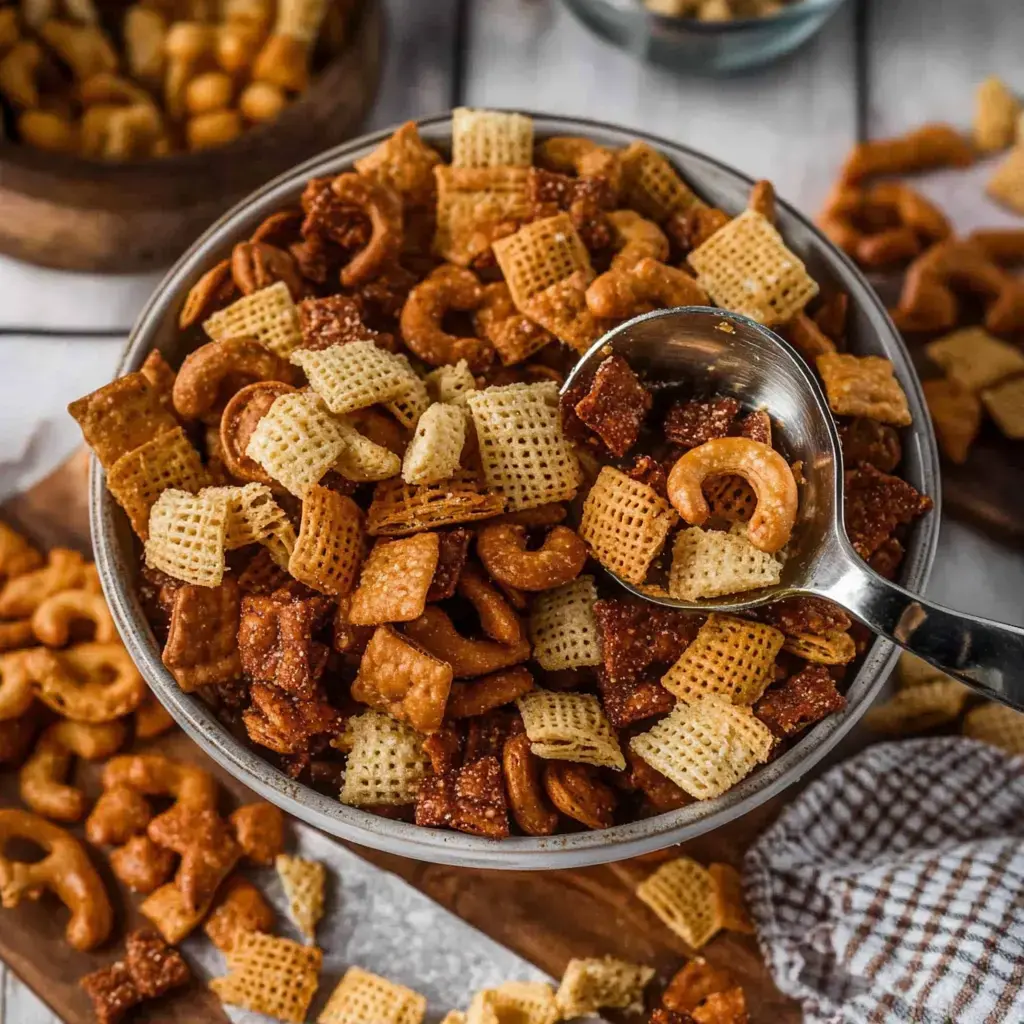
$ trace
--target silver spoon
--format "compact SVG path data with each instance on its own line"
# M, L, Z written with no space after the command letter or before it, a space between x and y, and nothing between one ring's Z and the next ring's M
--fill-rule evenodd
M562 390L589 381L599 364L613 352L621 354L644 379L661 383L694 383L709 394L733 396L746 408L767 410L785 446L788 458L804 463L798 517L779 585L716 599L688 601L653 595L610 573L625 588L642 599L687 611L740 613L790 596L811 595L833 601L874 631L988 697L1024 711L1024 629L940 607L881 577L856 554L843 525L843 470L840 443L834 421L815 376L788 343L768 329L738 314L704 306L655 311L624 323L595 343L572 370Z

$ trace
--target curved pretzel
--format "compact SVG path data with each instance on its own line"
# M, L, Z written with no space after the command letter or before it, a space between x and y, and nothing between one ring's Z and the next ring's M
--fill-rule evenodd
M118 643L93 643L79 644L60 652L40 649L30 652L29 667L35 678L39 699L49 707L63 716L77 721L97 723L107 722L136 710L146 691L145 684L127 651Z
M196 810L216 809L217 799L216 783L210 773L193 765L173 760L162 755L125 755L112 758L105 765L102 780L104 789L109 790L116 786L125 786L145 796L171 796L177 802Z
M246 455L246 448L259 421L268 411L278 397L297 390L289 384L275 380L257 382L243 387L232 396L225 407L219 424L220 455L225 467L231 475L240 480L274 485L274 481L258 463Z
M607 828L614 824L614 815L617 803L615 792L600 780L595 769L588 765L559 761L548 761L544 767L543 783L547 795L558 811L594 830Z
M612 319L626 319L654 309L694 305L708 305L708 295L692 276L684 271L667 265L649 257L644 257L627 269L612 269L596 278L588 287L586 293L587 307L596 317Z
M293 256L276 246L263 241L240 242L233 248L231 259L231 272L234 282L244 296L270 286L279 281L283 281L288 289L293 301L298 301L306 294L306 287Z
M527 835L540 836L553 834L557 827L559 817L546 798L540 780L540 761L531 751L531 743L526 733L519 733L506 739L503 749L503 768L509 802L516 822Z
M35 698L34 677L30 667L30 656L35 652L22 650L0 655L0 721L19 719L28 712Z
M538 162L562 173L571 171L581 177L595 177L605 179L617 197L620 190L622 175L621 159L618 153L583 137L568 136L548 138L537 147Z
M587 547L572 529L558 524L549 532L540 548L533 550L527 550L527 532L525 527L509 523L493 523L483 527L477 535L477 553L487 572L499 583L521 590L534 592L552 589L569 582L577 577L586 563Z
M457 592L472 603L477 612L483 632L490 638L502 644L509 645L521 642L524 636L522 624L516 612L502 596L483 576L473 565L466 565L460 574L457 584Z
M673 466L668 476L667 491L669 500L687 523L702 525L711 513L701 487L707 478L732 474L744 477L757 496L757 505L748 526L748 538L755 547L768 553L778 552L788 542L794 526L798 507L798 491L792 471L784 458L767 445L741 437L726 437L708 441L684 454Z
M360 208L369 219L371 230L370 238L364 248L358 251L340 273L341 284L346 287L354 287L368 282L378 275L387 265L396 261L401 253L403 231L401 198L395 191L380 182L372 181L356 173L349 172L337 176L331 183L332 192L343 203Z
M27 839L43 848L47 854L42 860L27 863L0 856L0 904L8 909L17 906L23 897L37 900L44 890L51 890L72 912L64 933L69 944L79 950L89 950L103 942L111 931L113 916L111 904L104 885L92 865L83 845L65 830L30 812L14 809L0 809L0 851L14 838Z
M93 639L100 643L117 642L118 636L111 614L102 595L83 589L75 589L54 594L43 601L34 612L31 621L32 631L39 642L50 647L64 647L69 641L74 623L84 620L94 625Z
M458 633L447 614L437 606L429 606L418 619L404 625L406 635L436 657L449 663L455 676L461 678L474 678L492 673L526 661L530 657L531 647L526 639L507 645L488 640L469 639Z
M610 270L628 270L643 258L648 257L663 262L669 258L670 250L668 238L657 224L649 220L632 210L620 210L607 213L607 218L613 229L614 247L618 250L612 260Z

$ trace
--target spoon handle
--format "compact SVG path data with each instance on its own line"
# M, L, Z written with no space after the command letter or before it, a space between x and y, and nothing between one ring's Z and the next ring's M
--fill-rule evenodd
M958 679L983 695L1024 712L1024 628L988 620L946 608L928 601L883 578L852 555L842 576L821 593L846 609L876 633L890 640L944 672Z

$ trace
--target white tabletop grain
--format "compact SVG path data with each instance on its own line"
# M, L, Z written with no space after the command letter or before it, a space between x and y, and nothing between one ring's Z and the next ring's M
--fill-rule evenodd
M775 67L728 80L708 80L645 66L592 36L555 0L385 0L390 22L385 73L371 128L436 113L456 104L513 107L596 118L653 132L702 150L753 176L772 178L782 196L809 213L816 212L843 155L861 131L872 136L894 133L930 119L969 124L974 85L994 72L1024 93L1024 72L1019 57L1024 31L1024 4L1006 0L851 0L808 47ZM115 329L128 326L154 283L154 276L110 278L43 271L0 258L0 497L27 486L58 464L78 441L62 410L68 401L109 379L124 338L67 338L61 331ZM1024 555L1000 547L970 528L945 520L929 594L956 607L1024 624ZM1014 222L981 196L984 168L965 175L937 175L923 186L945 204L959 229ZM50 1024L57 1019L0 964L0 1024ZM20 336L18 327L53 331L51 338Z

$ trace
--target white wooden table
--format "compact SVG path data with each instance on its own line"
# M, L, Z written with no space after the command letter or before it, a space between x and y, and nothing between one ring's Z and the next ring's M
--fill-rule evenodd
M642 65L594 37L553 0L385 0L390 15L389 50L382 90L372 118L373 128L439 112L456 104L511 107L585 116L637 127L698 148L754 176L772 178L782 196L811 214L817 209L847 148L862 134L877 136L900 131L930 119L969 123L974 84L995 71L1024 93L1024 71L1019 58L1024 31L1024 4L1010 0L851 0L807 48L772 68L729 80L705 80ZM0 263L0 494L42 476L75 442L58 415L65 402L109 378L122 340L67 340L60 329L115 327L128 324L152 286L153 278L105 279L51 273ZM1002 549L971 529L946 520L930 594L955 606L1024 623L1024 555ZM1014 222L980 196L983 171L935 176L924 187L944 203L960 229ZM0 1024L51 1024L56 1019L0 964ZM56 328L57 338L32 340L1 333L12 326Z

